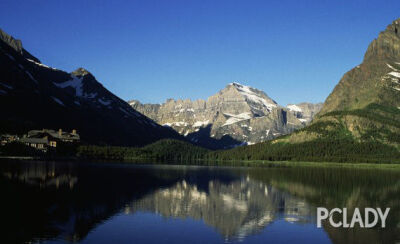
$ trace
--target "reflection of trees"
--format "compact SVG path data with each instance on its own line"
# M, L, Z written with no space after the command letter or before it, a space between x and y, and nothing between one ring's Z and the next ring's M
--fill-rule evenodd
M39 167L39 171L37 168L31 169L33 168L28 168L20 172L9 172L11 171L2 172L4 177L11 181L18 181L26 184L33 185L37 185L44 188L49 187L54 187L58 188L65 185L70 187L72 189L77 182L77 177L74 176L68 173L60 173L56 172L55 168L49 169L44 169L43 167Z
M2 239L4 243L23 243L34 240L59 238L71 241L78 241L82 239L97 225L117 213L128 203L161 186L168 186L176 181L178 176L176 171L164 172L169 176L164 179L160 174L156 176L151 174L151 170L132 170L109 166L81 166L77 167L72 164L53 163L10 164L2 162L0 166L0 190L3 196L0 205L2 219L6 225L3 231Z
M395 243L397 244L400 239L400 232L399 225L400 217L399 213L400 203L400 181L398 181L392 185L382 186L377 192L364 187L359 187L355 188L345 205L350 209L348 216L352 216L355 207L363 208L368 207L380 207L384 208L389 207L391 208L388 218L386 222L387 227L384 230L378 227L371 229L360 228L357 226L353 229L343 229L345 228L336 229L325 223L324 227L335 244L336 243L357 243L361 244L368 243Z
M270 184L293 195L298 196L314 206L321 206L329 208L339 207L340 208L346 207L348 210L348 219L351 219L355 207L360 208L362 213L364 207L379 207L383 208L390 207L391 211L386 222L388 228L382 229L378 227L370 229L359 228L357 225L354 229L336 228L332 228L327 222L323 224L324 228L334 243L397 243L400 239L400 232L399 228L400 218L400 172L393 171L350 169L318 168L290 168L286 169L271 169L264 171L250 171L253 178Z
M68 164L37 163L39 164L23 164L18 166L6 164L0 166L1 171L0 188L6 196L2 208L4 219L8 224L5 231L8 235L4 237L9 243L20 243L32 240L58 238L71 241L80 241L97 225L118 212L148 211L161 214L166 217L191 218L202 220L207 224L214 227L226 238L240 238L258 232L279 216L290 221L308 221L309 209L306 203L265 184L242 178L233 170L223 170L200 168L162 167L154 170L150 167L137 168L133 167L91 166Z
M198 219L213 227L226 239L242 238L259 232L277 218L299 223L314 221L315 209L309 206L344 207L392 207L388 221L389 229L334 229L325 224L324 228L335 243L392 243L399 239L399 196L400 190L399 173L389 171L338 169L321 169L307 168L239 170L234 169L169 167L137 167L125 166L49 163L8 164L1 162L0 167L1 214L6 225L2 238L4 243L21 243L33 240L57 238L73 241L80 241L96 226L119 212L132 213L139 211L147 211L167 217ZM244 171L249 175L243 176Z
M184 180L179 182L171 187L153 192L138 200L133 202L125 209L126 213L138 211L149 211L154 213L158 213L165 217L190 218L202 220L207 224L217 229L226 239L241 238L258 232L263 229L278 216L292 222L297 221L308 221L307 217L311 214L308 206L305 202L291 196L267 185L250 180L238 180L227 184L214 180L208 182L208 192L199 190L195 184L189 184Z

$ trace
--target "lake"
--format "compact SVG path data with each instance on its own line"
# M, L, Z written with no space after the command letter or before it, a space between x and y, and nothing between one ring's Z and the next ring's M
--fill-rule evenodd
M189 243L383 243L400 243L400 172L387 170L300 167L282 168L247 168L139 165L116 163L62 162L37 162L0 160L1 215L3 224L1 228L1 243ZM351 229L334 228L326 221L321 228L316 228L316 207L332 208L336 207L349 209L371 207L391 208L385 228L379 226L367 229L357 226Z

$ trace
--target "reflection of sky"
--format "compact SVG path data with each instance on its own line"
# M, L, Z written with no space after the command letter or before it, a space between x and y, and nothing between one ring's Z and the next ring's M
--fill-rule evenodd
M149 213L138 212L133 215L127 215L121 214L115 216L105 223L92 231L81 243L157 243L191 243L189 244L221 243L225 241L213 228L208 226L199 220L194 220L190 218L185 219L173 218L164 218L160 215ZM284 220L277 220L271 224L258 234L249 236L242 240L230 241L226 241L228 243L272 243L276 244L281 243L331 243L326 233L321 229L317 229L314 224L292 224Z

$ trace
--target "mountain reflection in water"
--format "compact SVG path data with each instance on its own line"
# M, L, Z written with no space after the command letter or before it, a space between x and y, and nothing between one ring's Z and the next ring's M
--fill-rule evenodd
M186 218L190 218L198 220L202 220L208 225L213 227L226 239L242 239L249 235L255 234L260 231L277 218L282 218L290 222L309 222L311 214L310 206L300 199L293 197L270 186L252 181L243 179L239 179L228 183L222 183L217 180L212 180L208 182L207 189L199 189L196 185L187 183L185 180L179 182L168 188L158 190L140 199L129 204L125 208L125 212L128 213L139 211L146 211L156 213L165 217Z
M69 163L0 161L0 188L3 195L0 209L6 227L2 227L2 243L50 242L55 243L63 242L108 243L116 241L104 239L105 231L115 230L122 231L119 221L132 221L138 225L145 225L146 218L151 218L152 226L163 231L165 236L170 236L169 227L174 224L180 228L178 221L185 221L182 228L189 228L197 235L185 240L178 234L167 239L153 233L151 229L138 231L133 229L121 233L119 241L131 243L133 237L143 243L178 242L207 240L209 242L233 242L240 241L254 243L269 241L276 242L284 242L290 233L296 242L313 243L395 243L400 240L399 230L400 182L399 173L388 171L378 171L342 169L315 169L311 168L269 169L167 166L139 166L124 164L95 164L79 162ZM316 229L316 206L335 207L374 207L379 206L392 208L387 229L335 229L324 223L324 229ZM212 229L207 231L189 224L198 222ZM157 216L160 216L167 221L159 221Z

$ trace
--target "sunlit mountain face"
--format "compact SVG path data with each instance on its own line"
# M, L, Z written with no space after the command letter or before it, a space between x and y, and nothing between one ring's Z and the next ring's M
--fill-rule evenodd
M269 140L287 134L304 127L309 124L322 107L322 103L314 104L310 103L290 104L286 107L279 105L263 91L255 88L234 82L229 84L224 88L206 99L192 100L188 99L182 100L167 99L166 103L158 104L143 104L136 100L127 101L133 108L148 117L152 119L159 124L172 129L176 131L192 142L210 149L223 149L234 147L240 145L249 145Z
M159 243L171 242L176 243L200 242L215 243L232 242L257 243L261 242L330 243L396 243L400 238L399 230L400 182L399 173L391 171L361 170L343 169L319 168L279 168L257 169L172 166L135 166L124 164L58 163L2 161L0 165L0 189L3 195L0 210L6 225L2 230L2 243L24 243L28 242L55 243L75 242L82 243L108 243L112 242ZM337 206L350 208L350 213L354 207L391 207L387 228L359 229L336 229L323 222L323 228L316 228L316 206L332 207Z

